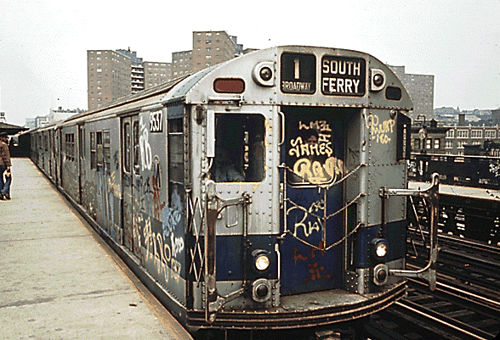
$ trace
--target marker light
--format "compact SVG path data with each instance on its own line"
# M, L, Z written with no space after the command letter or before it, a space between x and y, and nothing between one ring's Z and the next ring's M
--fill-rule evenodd
M388 282L389 269L387 265L385 264L379 264L373 268L373 281L377 286L383 285Z
M253 68L252 73L252 77L254 81L259 85L265 87L274 87L274 63L269 61L264 61L259 63Z
M263 278L255 280L252 284L252 297L254 301L261 303L268 301L271 298L272 294L272 285L270 281L266 279Z
M214 82L214 90L218 93L235 93L239 94L244 92L245 90L245 84L243 80L244 79L234 78L217 78Z
M259 74L263 81L269 81L272 77L273 73L271 69L268 67L266 66L261 68Z
M370 72L371 72L370 79L371 79L370 84L370 90L373 91L380 91L384 88L386 81L385 72L379 69L371 69Z

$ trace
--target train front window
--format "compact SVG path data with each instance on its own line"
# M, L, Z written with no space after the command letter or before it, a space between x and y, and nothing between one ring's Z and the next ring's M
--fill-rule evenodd
M324 185L337 181L342 178L344 173L343 150L343 123L342 119L335 119L336 115L331 111L316 109L282 108L287 117L286 130L286 162L288 170L288 182L293 185Z
M257 114L250 115L232 114L216 114L216 129L215 156L211 170L211 178L218 182L261 182L264 178L264 156L265 152L264 137L264 117Z

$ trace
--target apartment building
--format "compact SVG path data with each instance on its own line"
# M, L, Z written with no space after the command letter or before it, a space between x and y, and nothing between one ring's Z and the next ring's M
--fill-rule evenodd
M132 79L131 75L132 61L130 57L116 51L110 50L87 50L87 57L88 87L88 108L93 109L101 107L105 104L119 98L130 94L132 87Z
M193 50L187 51L172 52L172 62L171 75L172 79L183 76L192 72L193 68Z
M88 92L88 106L89 110L97 108L121 97L147 89L168 81L197 71L231 59L238 55L245 53L241 44L237 44L237 36L231 36L224 31L195 31L193 35L193 50L172 52L172 62L157 62L145 61L137 56L137 52L128 49L110 50L87 50Z
M420 116L425 116L427 120L433 119L434 109L434 75L410 74L406 73L405 66L395 66L387 65L393 70L404 85L413 101L414 109L408 113L411 119L415 120Z
M228 35L226 31L195 31L193 34L193 49L192 53L193 69L194 72L231 59L237 55L237 49L242 49L242 45L240 48L236 42L236 37Z
M144 75L143 73L144 79L144 89L147 89L168 81L173 77L171 77L172 69L172 63L164 62L144 62L143 65Z

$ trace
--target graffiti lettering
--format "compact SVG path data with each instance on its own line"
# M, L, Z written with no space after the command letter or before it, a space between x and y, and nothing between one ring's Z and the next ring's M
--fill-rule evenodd
M312 275L311 276L302 280L303 284L305 284L310 281L314 281L321 278L328 279L332 276L329 274L321 274L325 269L325 267L317 262L313 263L306 263L306 267L308 268L308 272ZM293 258L296 266L298 260L306 262L307 260L315 258L317 250L311 247L311 252L309 256L300 254L297 247L295 247L294 250ZM322 249L324 246L323 241L318 242L318 248ZM325 256L325 252L321 251L322 258Z
M180 252L184 250L184 239L180 237L178 238L174 237L174 236L172 233L170 237L172 248L172 256L176 257Z
M323 165L318 161L312 161L307 158L302 158L296 161L293 167L293 171L302 178L306 181L315 184L325 183L331 181L335 182L338 178L342 178L344 174L344 164L342 160L335 157L329 157Z
M313 202L307 212L303 212L303 218L299 222L295 223L293 235L297 238L297 232L299 228L302 228L304 233L305 237L309 237L314 231L320 232L322 227L321 223L316 217L316 221L306 221L310 214L320 211L324 209L324 202L322 199L321 201ZM293 210L299 208L293 207L287 211L287 216Z
M152 160L152 156L151 147L149 143L149 132L148 128L144 122L142 115L140 121L140 132L139 143L141 154L141 166L142 170L146 169L151 170Z
M305 284L310 281L314 281L318 279L325 278L323 279L328 279L332 276L329 274L321 274L322 271L324 271L325 267L321 266L317 263L309 263L311 264L306 264L307 268L309 268L309 272L311 275L311 277L303 279L303 284Z
M314 184L328 183L336 180L344 175L344 164L342 160L334 156L334 147L332 143L332 130L327 120L317 120L308 122L302 121L298 121L298 135L294 138L290 139L289 146L288 155L293 157L290 163L294 173L300 177L293 180L298 183L308 182Z
M162 275L165 281L168 282L173 279L178 283L180 278L181 266L180 262L175 259L175 255L172 251L171 245L165 243L161 234L153 232L151 228L151 224L149 218L145 223L143 231L144 240L146 252L145 257L146 261L153 259L158 275ZM175 247L180 250L180 244L183 249L183 241L175 240Z
M303 255L298 252L298 247L294 247L294 251L293 258L296 266L297 264L297 260L306 261L307 261L309 257Z
M315 129L320 131L321 132L330 132L332 131L330 127L329 128L329 123L325 120L319 120L317 121L311 121L307 123L305 123L301 121L299 121L299 130L304 130Z
M391 119L381 122L377 115L372 115L366 122L366 126L370 131L376 143L387 144L392 141L388 134L392 134L394 129L395 121Z
M297 157L310 156L323 156L325 155L329 157L332 155L333 151L331 146L331 142L327 139L331 136L323 134L318 134L318 143L307 143L307 141L303 141L302 137L300 136L290 141L291 146L289 150L289 155Z
M500 164L489 164L489 169L490 173L494 174L496 178L497 177L500 177Z

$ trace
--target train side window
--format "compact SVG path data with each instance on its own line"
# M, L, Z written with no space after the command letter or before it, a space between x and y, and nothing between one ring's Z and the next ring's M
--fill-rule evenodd
M140 136L139 123L138 121L134 121L132 135L133 133L133 164L134 174L138 175L140 169L139 165L140 149Z
M72 133L70 134L65 134L65 142L66 160L70 161L74 161L75 160L74 153L74 134Z
M265 132L264 123L265 119L262 115L254 114L249 115L233 114L218 114L216 117L216 146L215 157L211 171L211 177L217 182L259 182L264 179L265 171L265 151L264 138Z
M111 173L110 158L111 160L110 153L110 131L108 128L107 130L103 130L102 134L103 150L103 160L105 171L108 175Z
M90 165L90 169L93 170L97 168L97 164L96 145L96 139L95 132L90 132L90 161L91 159Z
M97 169L102 168L103 164L103 151L102 132L100 131L99 130L96 134L97 153Z
M128 173L132 172L131 171L130 164L130 159L131 139L131 133L130 122L129 124L128 122L124 124L124 137L125 135L124 142L124 152L123 154L124 158L123 162L124 164L124 171Z

